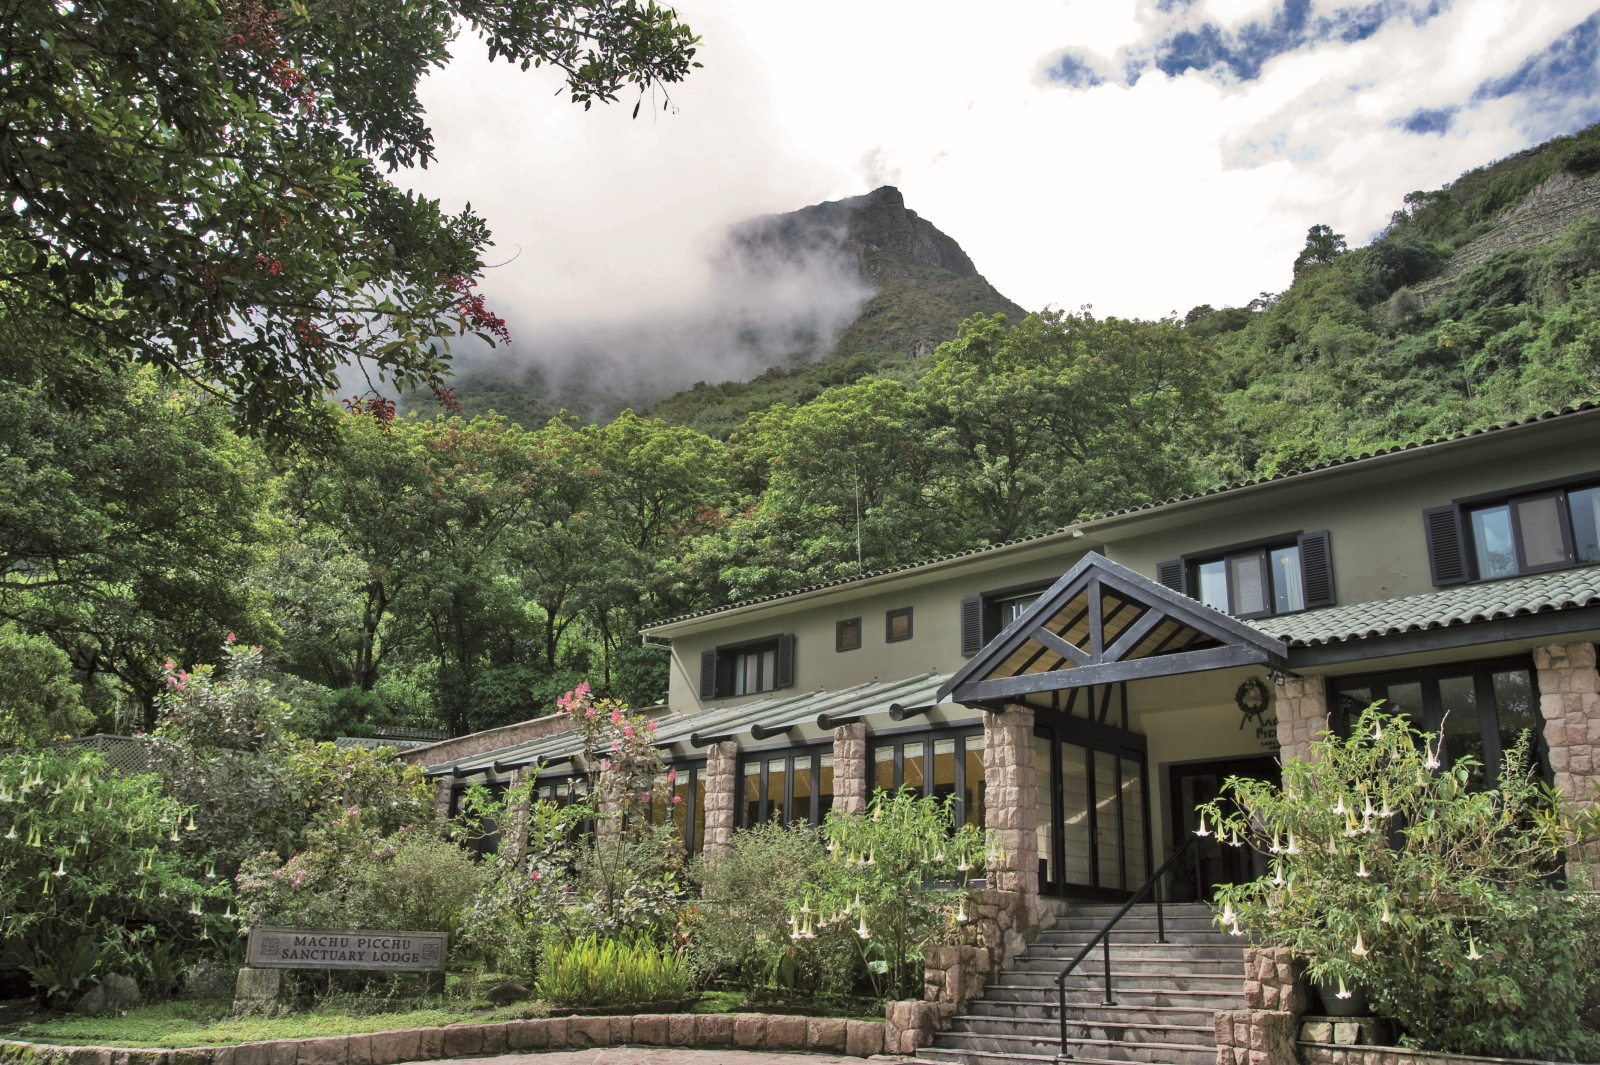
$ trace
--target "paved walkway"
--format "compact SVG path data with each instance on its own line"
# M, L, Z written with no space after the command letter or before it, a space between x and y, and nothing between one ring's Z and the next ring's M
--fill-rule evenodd
M613 1047L582 1050L569 1050L522 1054L510 1054L482 1060L508 1065L525 1062L529 1065L862 1065L862 1058L794 1052L629 1047ZM911 1059L895 1056L878 1055L869 1060L881 1062L906 1062Z

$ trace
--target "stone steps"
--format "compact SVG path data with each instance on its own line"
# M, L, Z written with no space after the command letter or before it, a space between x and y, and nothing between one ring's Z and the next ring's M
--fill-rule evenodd
M1167 943L1156 943L1154 905L1141 905L1130 912L1111 933L1112 1005L1104 1005L1103 958L1097 948L1065 980L1068 1048L1074 1060L1090 1065L1215 1065L1214 1011L1243 1008L1243 940L1214 929L1209 906L1190 904L1167 906ZM1120 908L1114 904L1071 907L966 1008L919 1056L920 1060L978 1065L1018 1065L1056 1060L1061 1048L1057 974Z

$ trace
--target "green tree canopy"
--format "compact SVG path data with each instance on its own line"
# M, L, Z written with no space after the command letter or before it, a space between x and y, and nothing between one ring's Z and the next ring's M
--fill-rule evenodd
M486 42L490 57L559 68L574 102L611 101L629 84L646 90L682 79L690 69L696 40L671 10L637 0L383 0L355 5L327 0L226 0L92 0L88 3L12 5L0 33L7 72L0 89L0 301L8 308L66 320L99 351L136 357L229 398L246 425L281 434L295 417L318 409L344 366L359 364L398 381L439 387L448 362L448 337L504 335L504 327L471 292L489 231L470 208L450 217L434 202L403 191L380 172L430 161L434 146L415 90L421 77L448 62L450 45L464 27Z

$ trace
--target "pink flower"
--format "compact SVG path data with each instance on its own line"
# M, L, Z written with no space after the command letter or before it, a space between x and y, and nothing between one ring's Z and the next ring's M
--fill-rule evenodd
M624 725L623 730L624 736L629 739L634 738L635 733L633 727L630 725Z
M175 663L170 658L164 662L164 669L169 672L175 669Z
M224 641L229 644L236 642L237 637L233 632L229 632Z
M593 707L589 707L586 712L586 717L592 719L595 712Z
M675 768L669 770L666 778L668 783L670 784L675 782L677 778Z
M682 797L675 794L672 798L672 803L676 805L682 803Z
M530 872L530 879L536 881L542 878L539 870L535 869Z
M610 760L606 759L602 760L601 767L603 771L609 771L611 768L611 764Z
M643 792L642 795L642 802L648 804L651 800L651 796L649 792Z
M648 729L652 732L656 731L657 727L657 719L652 718L648 722Z

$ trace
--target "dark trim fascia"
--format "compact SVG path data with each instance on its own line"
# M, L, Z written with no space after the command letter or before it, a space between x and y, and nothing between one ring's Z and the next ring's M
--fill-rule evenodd
M1185 553L1179 556L1180 561L1187 563L1209 558L1230 555L1241 551L1273 545L1294 542L1305 530L1296 530L1291 532L1244 541L1219 547Z
M1435 651L1449 650L1600 629L1600 606L1567 609L1419 631L1341 641L1333 644L1290 648L1288 666L1291 671Z
M1468 506L1480 503L1502 501L1548 489L1570 487L1592 487L1595 482L1600 482L1600 470L1588 473L1548 480L1531 484L1516 486L1510 489L1478 494L1471 496L1458 498L1451 501L1455 506Z
M1034 711L1036 728L1050 728L1056 732L1058 740L1068 742L1079 739L1106 747L1119 747L1124 749L1135 750L1148 755L1148 740L1145 735L1125 730L1119 727L1069 715L1063 712L1020 702Z
M987 591L980 592L979 596L982 600L1012 598L1035 591L1040 592L1046 591L1055 584L1056 577L1047 579L1025 582Z
M954 701L1021 701L1014 697L1035 693L1116 682L1186 674L1246 665L1278 665L1273 656L1255 647L1224 646L1215 648L1127 661L1101 663L1076 669L983 680L965 683L954 689Z

